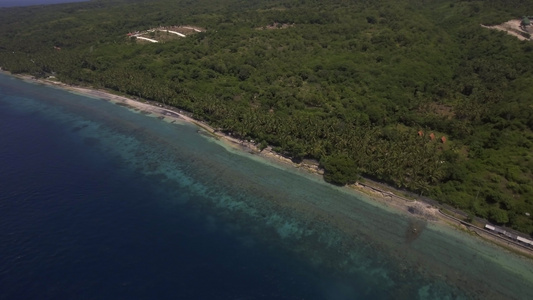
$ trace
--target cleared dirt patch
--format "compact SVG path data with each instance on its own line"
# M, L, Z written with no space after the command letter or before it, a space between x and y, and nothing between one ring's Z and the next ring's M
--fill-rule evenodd
M499 25L490 26L480 25L485 28L503 31L520 39L521 40L531 40L531 35L533 32L533 27L531 26L521 27L521 20L515 19L516 20L511 20Z
M195 34L201 32L205 32L205 29L199 27L193 26L163 26L143 31L131 32L126 35L131 38L136 38L136 42L143 43L152 42L150 43L166 42L182 38L185 38L189 35Z

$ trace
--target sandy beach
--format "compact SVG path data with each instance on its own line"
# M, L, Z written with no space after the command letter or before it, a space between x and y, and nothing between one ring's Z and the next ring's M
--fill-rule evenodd
M13 76L29 82L60 88L81 95L101 99L136 110L153 115L171 122L187 122L197 125L201 131L221 141L230 147L257 155L274 163L297 168L322 177L323 171L316 162L307 161L296 163L285 157L275 152L269 147L261 151L253 142L240 140L236 138L218 131L205 123L194 119L190 114L181 110L154 102L134 99L114 94L106 90L88 88L88 87L73 86L49 79L37 79L28 75L13 75L6 72L2 73ZM502 247L502 251L511 251L515 253L520 253L530 258L533 258L533 251L518 244L514 244L476 229L467 227L464 223L444 215L439 208L424 202L400 196L400 192L391 187L384 189L366 181L347 186L357 193L362 194L384 206L406 215L432 223L438 226L447 226L455 229L473 233L472 237L482 238Z

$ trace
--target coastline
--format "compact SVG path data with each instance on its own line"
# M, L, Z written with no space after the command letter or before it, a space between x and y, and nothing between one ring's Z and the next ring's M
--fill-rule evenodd
M316 163L305 161L301 163L296 163L285 157L276 153L269 147L261 151L254 143L238 139L218 131L205 123L194 119L188 113L178 109L154 102L133 99L128 97L114 94L110 91L101 89L69 85L61 82L47 79L37 79L29 75L21 75L0 71L4 74L29 82L59 88L74 93L89 97L101 99L148 114L152 114L161 119L168 119L172 123L180 121L193 124L199 127L199 131L219 140L228 146L237 150L252 153L271 162L299 169L318 176L322 176L323 172ZM359 182L346 187L356 193L364 195L379 204L402 214L423 220L439 226L443 226L467 233L474 237L498 246L501 250L515 253L531 259L533 258L533 252L529 249L501 239L486 232L470 228L467 223L460 220L451 218L445 214L437 207L419 200L408 199L399 195L399 191L391 187L384 189L374 185L363 182Z

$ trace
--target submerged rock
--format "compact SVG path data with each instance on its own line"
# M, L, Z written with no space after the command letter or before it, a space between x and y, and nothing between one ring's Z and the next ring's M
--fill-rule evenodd
M405 237L407 243L411 243L419 237L427 226L427 222L425 220L419 219L413 219L409 220L408 226L406 230Z

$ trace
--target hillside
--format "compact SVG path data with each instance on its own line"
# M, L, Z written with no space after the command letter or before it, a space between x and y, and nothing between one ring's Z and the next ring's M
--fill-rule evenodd
M114 0L46 7L0 9L0 67L16 73L28 73L38 77L54 76L66 83L108 88L118 92L179 107L220 129L274 148L296 160L307 158L318 159L326 171L325 179L335 184L350 183L363 176L413 191L527 233L533 234L533 113L533 44L479 25L495 25L530 13L531 1L355 1L241 1L235 0L213 1L136 1ZM128 33L172 26L188 26L192 24L206 31L154 43L140 43L128 37Z

